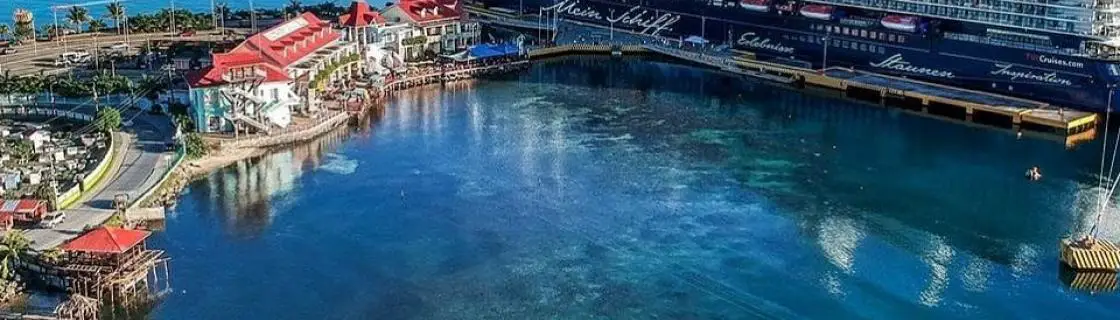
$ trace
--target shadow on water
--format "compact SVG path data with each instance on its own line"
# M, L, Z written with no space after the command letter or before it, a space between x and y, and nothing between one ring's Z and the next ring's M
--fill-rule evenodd
M980 134L989 129L954 125L869 104L839 99L822 99L819 94L791 94L790 90L699 68L681 66L663 61L592 56L548 59L543 66L496 80L522 83L555 84L615 90L605 108L600 96L584 97L557 92L542 99L569 106L592 106L595 115L572 127L594 134L634 134L632 142L649 151L681 152L691 160L729 167L742 184L800 215L806 233L815 234L822 224L841 215L887 233L896 228L887 225L902 224L948 241L953 245L1001 263L1011 263L1021 252L1021 244L1053 236L1053 229L1031 227L1052 222L1068 227L1065 217L1046 216L1037 209L1054 207L1055 198L1018 178L1022 168L1042 164L1049 179L1083 181L1096 167L1093 155L1100 146L1093 143L1067 153L1061 145L1044 141L1021 141L1010 135ZM647 93L654 86L658 91L703 96L704 104L681 105ZM913 248L924 247L925 240L896 236L887 236ZM979 186L960 178L970 176L987 178L1004 184ZM661 136L667 133L687 137L667 146ZM969 155L964 162L946 155ZM632 110L627 106L643 106L650 109ZM1003 167L992 167L991 163L1004 163Z
M184 206L207 214L242 242L198 236L175 243L183 250L213 250L217 256L263 269L225 271L213 276L192 270L195 277L248 284L279 275L297 293L269 292L268 297L291 303L280 311L322 312L302 303L338 303L351 318L418 319L494 315L531 319L547 315L579 315L621 319L665 315L681 319L727 318L729 314L864 317L882 307L886 314L933 317L954 312L964 303L977 316L1011 314L1001 292L1005 284L1050 292L1043 299L1055 298L1053 285L1017 282L1020 277L1054 279L1031 265L1052 251L1055 235L1071 228L1070 209L1088 176L1082 168L1094 163L1085 148L1067 153L1060 145L999 135L857 103L802 94L699 69L633 60L596 57L554 60L519 74L445 87L435 86L399 93L391 107L352 130L234 165L192 185ZM213 290L201 285L182 295L168 314L181 314L195 298L219 305L230 300L248 303L239 289ZM1040 183L1025 183L1019 175L1026 165L1042 165L1048 178ZM358 166L346 157L362 158L363 168L355 177L304 174L314 169L347 175ZM273 221L276 212L296 212L286 219ZM202 271L209 261L189 261ZM276 263L294 255L305 259Z
M207 212L220 212L229 232L244 237L254 237L267 230L273 218L274 206L285 204L285 198L300 186L299 178L308 170L320 167L329 153L333 152L351 138L350 133L351 128L342 128L330 132L307 143L281 148L267 154L249 159L239 161L211 174L206 178L194 182L187 188L197 190L184 196L209 206Z

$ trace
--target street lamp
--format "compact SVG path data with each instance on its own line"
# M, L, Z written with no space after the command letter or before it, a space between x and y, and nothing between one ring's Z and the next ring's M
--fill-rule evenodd
M824 49L823 47L822 64L822 74L827 68L827 61L828 49L830 45L829 42L829 35L825 35L822 39L823 39L823 43Z

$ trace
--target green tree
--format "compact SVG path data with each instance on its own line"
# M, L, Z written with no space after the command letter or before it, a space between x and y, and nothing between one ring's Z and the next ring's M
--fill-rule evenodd
M88 28L89 32L93 32L94 33L99 32L105 29L106 28L106 24L100 19L94 19L89 21Z
M0 256L2 256L2 260L0 260L0 277L7 279L11 279L14 274L15 267L22 259L30 248L31 242L25 235L22 230L11 230L5 233L0 243Z
M118 129L120 126L122 121L120 112L114 108L103 108L98 111L94 124L96 128L104 132L111 132Z
M36 188L34 192L34 196L39 199L47 201L49 210L58 210L58 194L56 189L54 185L50 183L40 183Z
M47 264L56 265L61 261L62 257L62 251L56 247L42 251L39 256L40 260Z
M12 142L9 146L9 151L18 164L22 164L28 161L35 153L33 145L29 141L23 140L17 140Z
M108 12L108 16L114 21L114 26L117 30L118 33L121 33L121 21L124 17L124 6L118 1L107 4L106 8Z
M10 34L12 32L7 24L0 23L0 40L6 40Z
M186 155L187 159L198 159L208 154L209 150L201 136L197 133L192 132L184 135L182 139L186 150Z
M285 8L286 13L293 17L299 15L301 8L301 1L299 0L289 0L288 4Z
M15 25L14 31L12 35L18 42L22 42L34 35L34 26L29 22L17 22Z
M74 25L74 30L80 33L82 29L81 25L89 20L89 16L88 11L86 8L78 6L71 6L68 14L67 19L70 23Z

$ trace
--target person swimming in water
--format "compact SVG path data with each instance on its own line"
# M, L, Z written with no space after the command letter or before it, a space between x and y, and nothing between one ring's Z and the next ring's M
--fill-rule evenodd
M1040 180L1042 176L1040 170L1037 166L1034 166L1027 170L1025 174L1026 178L1032 181L1036 181Z

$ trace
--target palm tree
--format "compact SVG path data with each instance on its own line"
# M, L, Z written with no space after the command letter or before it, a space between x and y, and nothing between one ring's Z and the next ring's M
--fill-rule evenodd
M293 16L293 17L299 14L301 8L301 4L300 0L289 0L289 5L285 8L287 12Z
M89 20L88 10L86 8L77 6L71 6L68 15L68 21L74 25L77 32L81 32L81 25Z
M94 33L102 31L106 26L106 24L100 19L89 20L88 28L89 32Z
M16 39L17 42L21 42L31 37L34 33L34 26L29 22L16 22L12 37Z
M58 193L56 187L51 183L42 183L34 190L34 195L39 199L47 201L49 210L58 210Z
M5 233L0 243L0 255L2 255L2 260L0 260L0 277L7 279L11 279L16 265L22 258L30 248L31 243L21 230L11 230Z
M108 16L114 20L114 26L117 30L118 34L122 32L120 23L124 16L124 6L119 2L112 2L107 5Z

